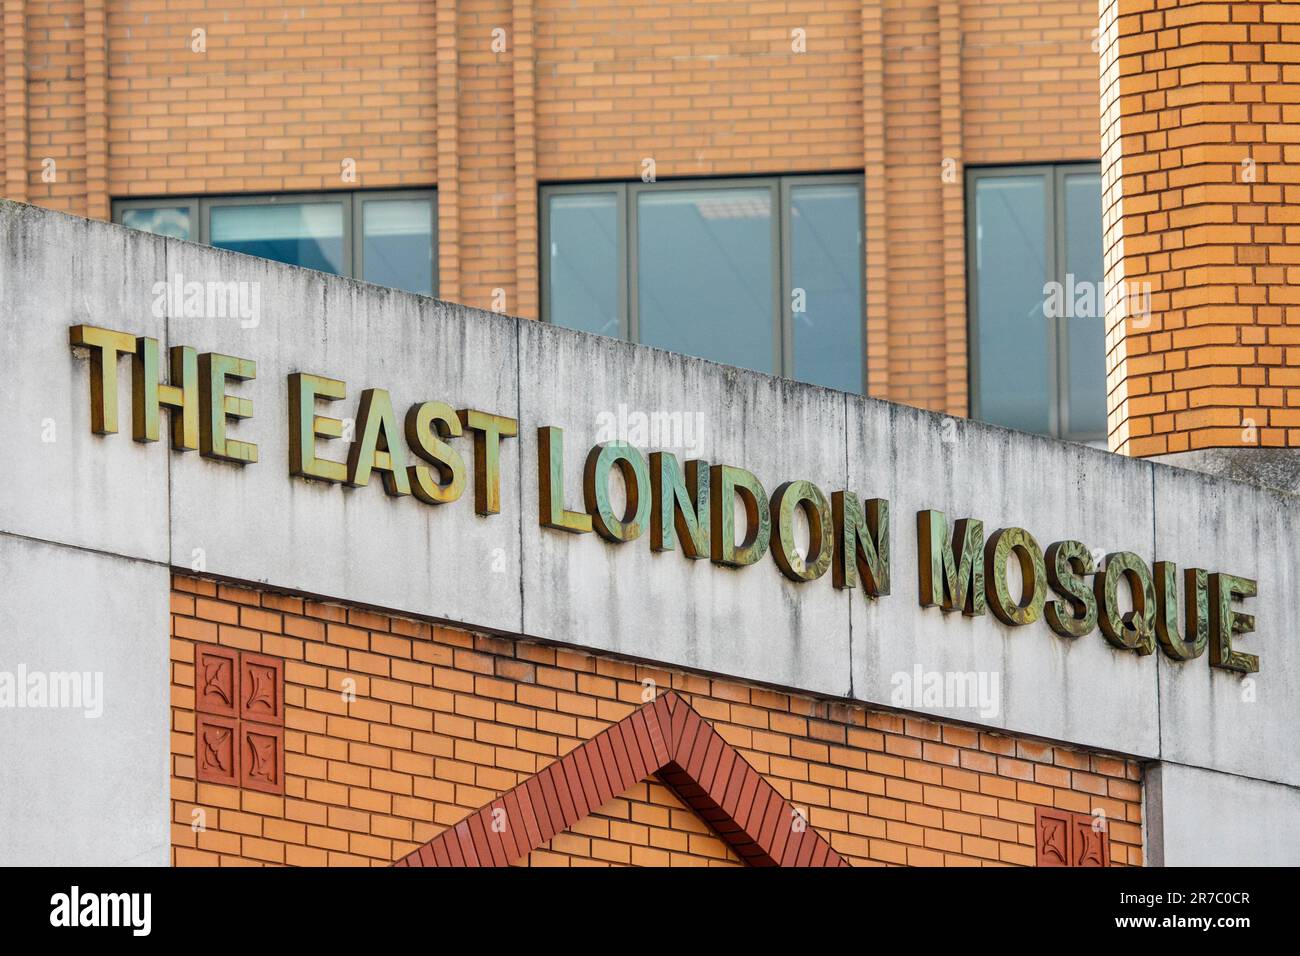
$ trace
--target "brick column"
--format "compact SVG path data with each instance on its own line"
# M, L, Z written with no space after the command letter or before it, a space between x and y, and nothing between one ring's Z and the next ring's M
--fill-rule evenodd
M444 300L460 301L460 289L459 89L458 65L457 0L447 0L438 4L436 10L437 35L436 78L437 129L436 136L437 159L439 268L438 296Z
M961 4L956 0L941 0L938 5L939 31L939 68L940 90L939 108L941 155L945 164L951 161L955 176L952 182L944 181L942 189L942 269L945 359L943 408L952 414L967 415L969 400L966 283L964 168L962 132Z
M85 187L86 217L105 220L110 219L110 207L107 177L107 91L106 87L107 59L107 14L104 0L84 0L85 37L84 44L84 70L86 127L86 168Z
M509 311L513 314L534 319L539 317L538 198L536 152L534 14L533 0L513 0L513 100L515 167L514 211L515 221L516 299Z
M883 37L883 4L865 1L862 5L862 65L863 85L862 106L865 218L865 288L867 355L867 390L872 397L887 399L890 393L888 303L888 221L886 165L885 159L887 127L883 109L885 68Z
M25 48L26 18L23 0L3 0L3 31L4 71L2 88L4 103L4 161L3 196L14 200L26 201L28 197L27 166L28 162L27 129L26 52Z
M1300 445L1300 121L1300 5L1252 0L1171 3L1166 0L1100 0L1103 217L1107 287L1109 427L1111 449L1134 456L1169 456L1175 463L1295 486ZM1149 315L1142 314L1149 289Z

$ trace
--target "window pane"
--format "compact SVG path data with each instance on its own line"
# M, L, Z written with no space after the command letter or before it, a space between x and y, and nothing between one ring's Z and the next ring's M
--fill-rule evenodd
M127 227L159 235L185 240L191 239L189 206L178 207L130 207L122 210L120 220L121 224Z
M425 295L433 295L433 262L432 201L426 198L414 199L382 199L362 200L363 235L362 261L365 281Z
M217 206L210 210L210 242L214 246L338 275L344 273L343 208L339 202Z
M864 320L862 305L862 255L860 226L860 195L856 186L846 184L797 186L791 189L791 285L793 290L794 378L851 392L862 391L862 344Z
M1066 320L1068 357L1068 437L1102 437L1106 432L1105 334L1104 302L1100 287L1103 274L1102 255L1100 177L1098 173L1071 173L1066 176L1064 194L1066 271L1076 289L1075 306ZM1081 298L1080 290L1086 290L1087 299Z
M1045 233L1046 179L1039 175L978 177L975 181L974 214L978 339L977 382L979 415L983 420L1026 431L1050 433L1050 389L1048 321L1044 313L1044 285L1048 281L1047 258L1049 238Z
M772 212L771 191L767 188L721 188L681 190L655 189L639 192L637 210L639 339L647 344L752 369L773 372Z
M548 317L554 324L613 337L621 336L619 282L618 193L598 193L594 194L553 194L548 198L549 221L549 253L548 272L549 292Z

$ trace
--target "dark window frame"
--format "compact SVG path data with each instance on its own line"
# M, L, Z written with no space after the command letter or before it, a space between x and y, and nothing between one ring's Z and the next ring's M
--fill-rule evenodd
M344 268L340 275L364 281L364 202L378 200L427 199L430 203L431 216L430 231L433 254L431 258L431 296L436 297L439 289L438 200L436 187L411 187L413 188L303 192L136 197L115 199L112 203L112 221L120 225L124 211L135 208L189 207L190 241L209 246L211 209L241 206L264 206L327 202L339 203L342 207Z
M791 198L793 190L801 186L830 185L852 185L859 195L856 207L859 242L858 313L860 325L860 394L868 394L865 229L865 184L862 172L743 177L729 176L657 180L649 183L638 181L599 181L544 184L539 187L539 283L542 322L555 322L551 314L550 227L550 197L562 195L613 195L616 199L618 242L619 339L639 341L637 198L652 191L767 188L775 215L771 215L771 240L772 332L773 350L771 374L793 379L794 363L794 338Z
M1046 186L1044 234L1050 238L1045 250L1049 281L1066 283L1066 235L1065 178L1082 173L1100 174L1100 162L1076 161L1072 162L968 167L966 171L965 196L966 287L968 352L968 398L971 418L982 420L980 405L979 356L980 341L976 217L976 186L980 179L1019 176L1043 176ZM1049 436L1068 441L1094 442L1107 440L1107 434L1089 432L1071 433L1069 407L1069 338L1064 323L1070 319L1061 315L1050 322L1047 331L1047 349L1056 360L1048 365L1048 378L1051 403L1049 410Z

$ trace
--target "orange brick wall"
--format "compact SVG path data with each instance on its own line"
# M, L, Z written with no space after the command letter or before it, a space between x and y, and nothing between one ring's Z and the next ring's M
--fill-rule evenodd
M130 3L108 0L109 193L113 196L306 190L428 184L435 180L436 151L434 89L435 35L432 2L383 0L279 6L221 1L194 6L158 0ZM343 182L341 162L356 160L357 183ZM191 50L195 29L206 30L205 53Z
M653 778L638 784L631 792L618 798L528 855L521 865L536 866L738 866L745 866L733 849L715 834L661 782Z
M173 858L176 865L385 865L415 848L641 705L645 681L677 690L854 865L986 865L1034 863L1034 806L1107 815L1113 864L1141 863L1141 783L1138 763L1040 742L676 671L663 670L575 650L485 636L367 610L178 575L173 580L172 650ZM286 794L279 796L195 781L193 661L197 643L214 643L285 659ZM651 779L529 855L530 865L607 863L704 865L740 861L663 786ZM355 680L355 701L343 699L347 678ZM195 809L201 809L204 828L195 829Z
M1300 5L1252 0L1170 4L1151 0L1110 0L1102 6L1105 25L1103 216L1108 284L1150 285L1152 314L1148 320L1125 322L1118 308L1108 311L1109 432L1112 450L1145 456L1215 447L1298 446L1300 438L1300 134Z
M876 396L964 415L967 399L963 176L945 184L940 164L1097 159L1097 60L1091 49L1092 0L1042 0L1024 5L982 0L744 0L629 6L602 0L367 0L347 5L318 0L286 7L222 0L196 6L176 0L4 0L4 195L96 217L108 217L111 197L435 185L439 188L439 290L445 298L534 318L539 312L537 194L540 183L640 177L643 159L654 158L658 177L862 170L866 176L868 389ZM58 161L58 181L42 183L40 160ZM343 182L340 163L356 160L357 183ZM195 29L205 29L206 52L190 50ZM805 31L806 53L791 49L795 29ZM493 29L503 30L504 51L493 50Z

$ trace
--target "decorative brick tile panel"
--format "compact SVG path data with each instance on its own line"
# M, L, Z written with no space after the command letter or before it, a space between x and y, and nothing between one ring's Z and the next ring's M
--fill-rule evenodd
M1043 867L1104 867L1110 865L1110 851L1107 824L1097 825L1097 821L1106 819L1089 814L1038 807L1035 811L1036 851L1037 865Z
M284 793L284 668L282 659L218 646L200 645L195 649L194 690L196 717L196 776L199 780L279 794Z

